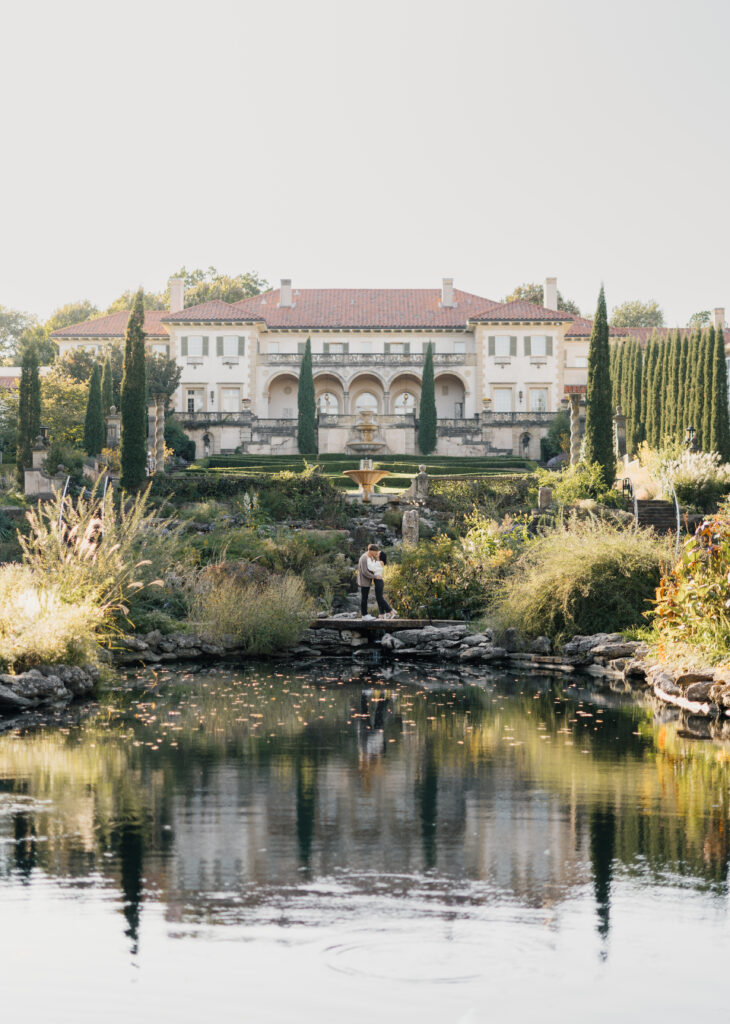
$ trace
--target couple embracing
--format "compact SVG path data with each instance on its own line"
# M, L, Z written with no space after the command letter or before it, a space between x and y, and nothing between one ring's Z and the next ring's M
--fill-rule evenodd
M360 589L361 603L361 615L363 619L370 619L374 618L367 611L367 607L371 584L373 584L380 618L397 618L396 613L384 597L384 588L383 571L386 559L385 554L374 544L369 544L367 549L361 556L358 563L357 576L357 582Z

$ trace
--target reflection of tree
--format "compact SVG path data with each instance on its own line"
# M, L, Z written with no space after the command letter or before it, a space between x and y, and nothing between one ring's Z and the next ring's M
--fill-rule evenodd
M435 752L432 744L427 743L421 771L416 784L416 790L420 816L424 867L428 869L436 867L437 859L437 811L438 789L438 767Z
M113 846L116 850L120 864L121 887L124 902L123 911L128 926L124 933L130 940L130 949L133 956L137 954L139 946L139 933L143 887L143 876L145 843L143 825L143 818L131 799L113 828L111 836Z
M315 816L317 775L315 762L311 759L303 757L296 761L296 824L299 858L301 865L308 868L310 865Z
M36 833L35 825L31 816L24 813L16 813L13 817L13 828L15 843L15 865L18 872L27 881L36 865L37 852Z
M616 817L612 808L596 808L590 812L590 849L594 880L594 889L598 921L597 929L602 939L606 940L609 933L610 917L611 884L616 841Z

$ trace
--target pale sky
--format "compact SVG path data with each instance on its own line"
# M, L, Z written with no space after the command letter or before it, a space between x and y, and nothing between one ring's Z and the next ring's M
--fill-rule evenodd
M671 325L702 309L730 305L728 100L730 89L730 4L725 0L442 0L277 0L149 0L12 3L0 0L2 139L0 166L0 304L46 316L58 305L84 297L103 307L126 288L161 289L178 266L209 266L233 274L254 269L276 286L283 275L300 287L439 287L442 276L453 276L458 287L498 300L522 282L557 276L560 290L591 314L603 280L609 307L631 298L657 299Z

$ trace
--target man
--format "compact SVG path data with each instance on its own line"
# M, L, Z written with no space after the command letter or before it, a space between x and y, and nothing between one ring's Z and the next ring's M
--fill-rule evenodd
M360 589L361 603L361 617L364 619L372 619L375 617L368 614L367 609L371 583L375 579L375 575L368 566L368 559L377 559L379 552L378 546L374 544L369 544L367 549L361 556L358 563L357 576L357 583Z

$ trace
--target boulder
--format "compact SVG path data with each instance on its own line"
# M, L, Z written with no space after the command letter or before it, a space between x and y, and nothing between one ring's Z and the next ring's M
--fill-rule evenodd
M28 709L34 706L34 701L19 694L5 685L0 684L0 710L7 711L16 711Z
M594 657L602 657L608 660L612 660L632 657L640 645L637 641L620 641L618 642L611 642L601 643L592 648L591 652Z
M548 655L552 653L552 641L546 636L540 636L531 642L530 648L531 652L540 655Z
M571 638L562 648L562 653L568 656L576 655L580 655L584 656L592 653L595 648L601 645L609 645L622 644L625 642L623 636L618 633L606 634L605 632L593 635L577 635Z
M710 693L714 684L710 681L699 681L691 683L686 687L685 696L689 701L704 702L710 699ZM676 681L678 686L682 687L681 678Z
M512 628L505 629L503 640L504 649L508 652L517 652L520 648L519 639L519 635L516 629Z
M460 644L464 647L472 647L485 644L490 638L484 633L476 633L474 634L469 634L463 637Z

